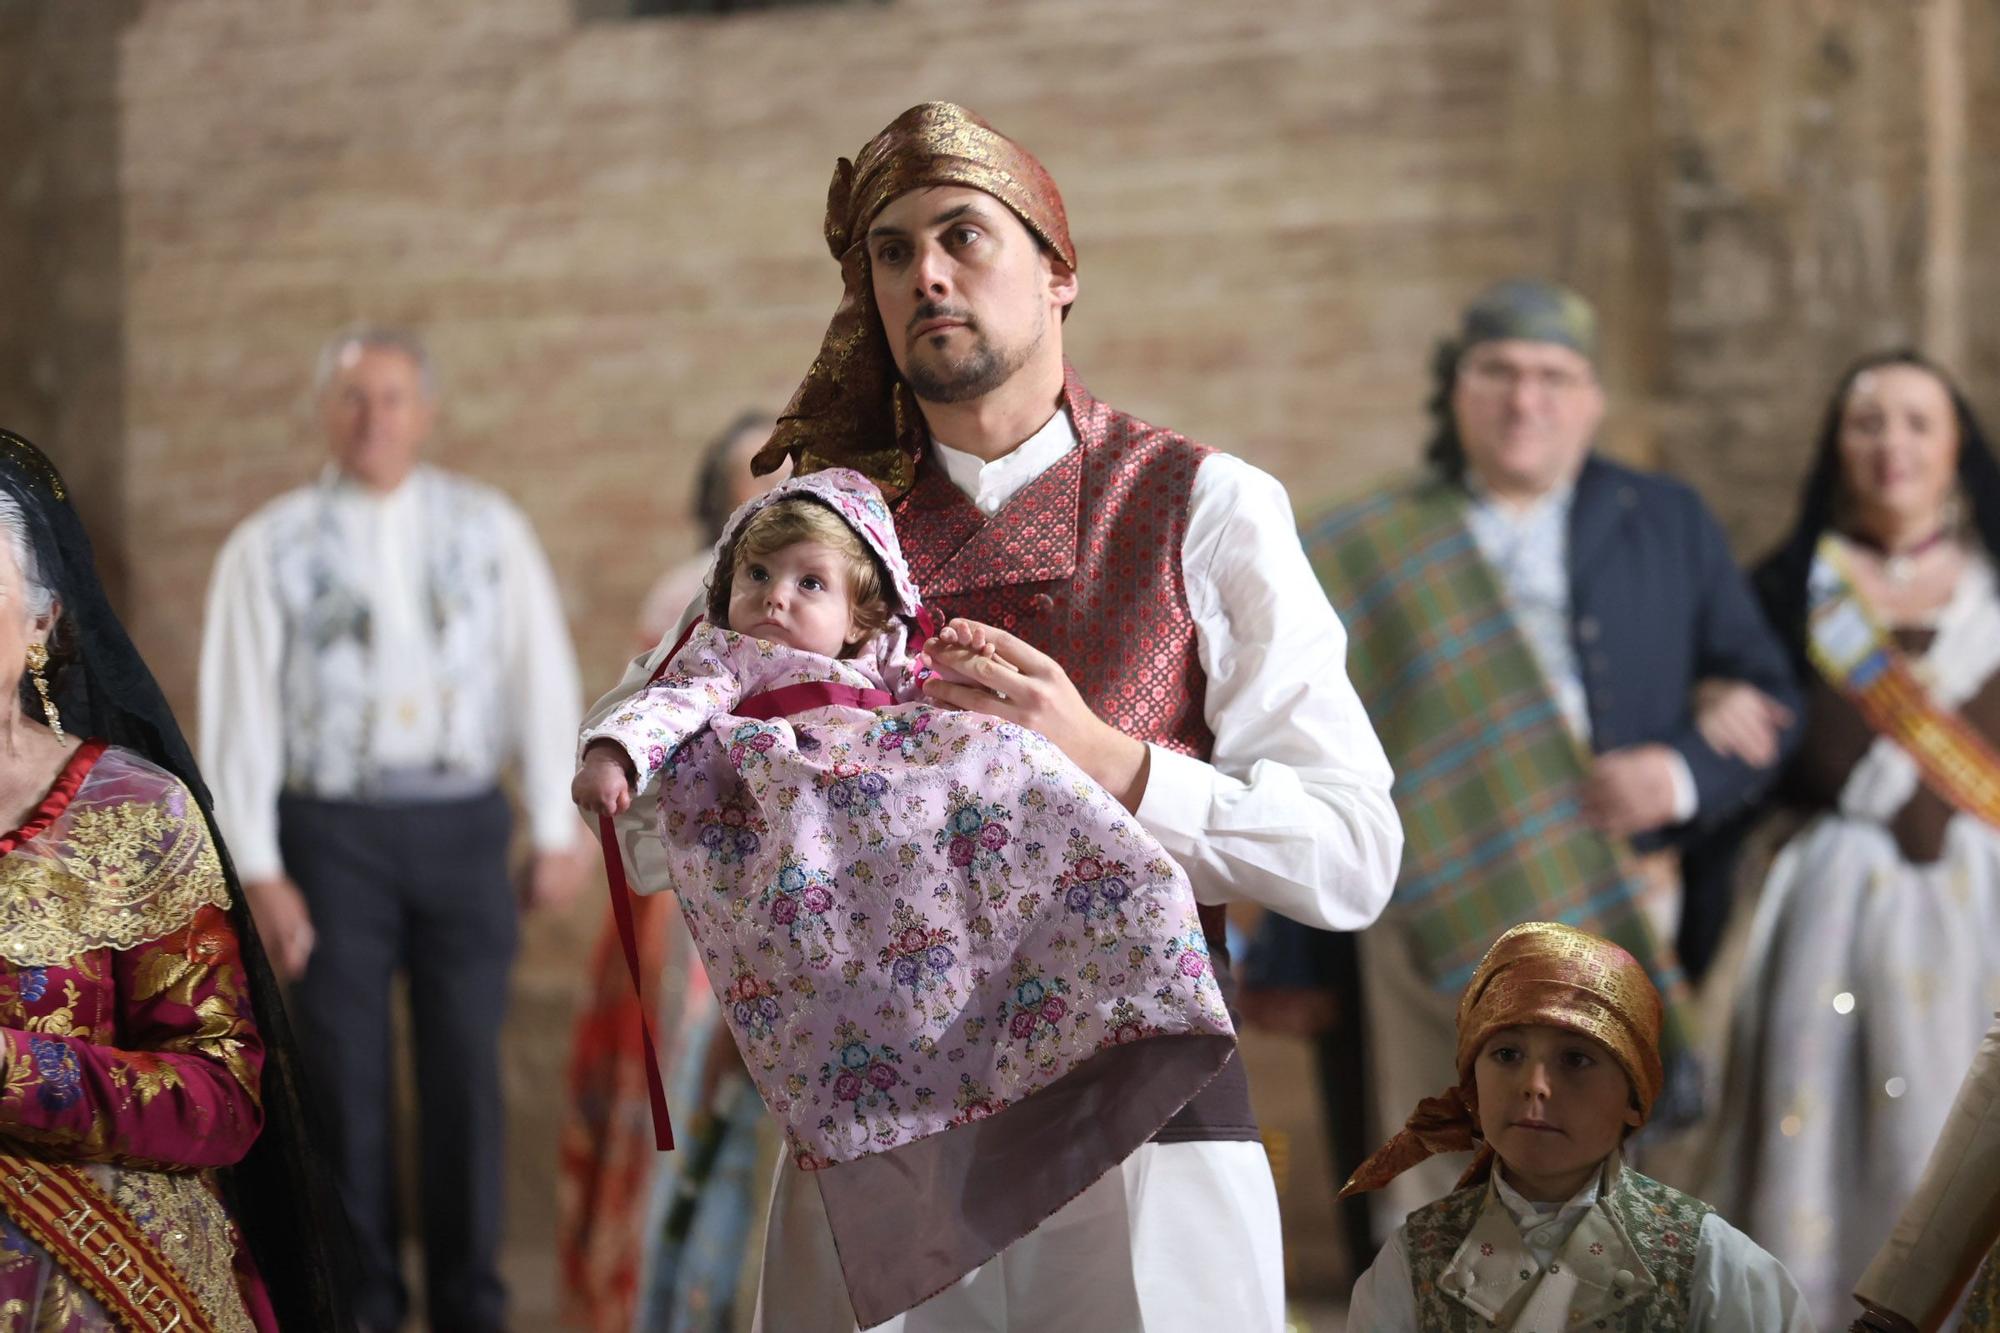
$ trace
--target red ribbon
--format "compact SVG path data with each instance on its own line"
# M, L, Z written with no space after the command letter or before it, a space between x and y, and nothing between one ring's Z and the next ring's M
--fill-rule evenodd
M872 710L893 704L895 697L886 691L834 682L816 681L790 685L748 696L729 710L736 715L761 720L787 716L825 706L840 705Z
M611 817L600 815L599 832L615 924L639 1005L648 1095L655 1132L656 1149L667 1152L675 1146L657 1052L641 978L635 927L630 902L631 894ZM684 629L671 650L663 656L648 684L658 680L671 660L703 620L699 616Z

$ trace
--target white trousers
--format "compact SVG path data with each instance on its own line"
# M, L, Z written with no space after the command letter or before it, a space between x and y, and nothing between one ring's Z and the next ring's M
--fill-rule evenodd
M875 1328L893 1333L1279 1333L1284 1325L1282 1236L1275 1187L1264 1147L1256 1142L1147 1143L1030 1233L920 1306ZM755 1326L759 1333L853 1333L856 1327L817 1187L805 1173L781 1161L775 1182Z

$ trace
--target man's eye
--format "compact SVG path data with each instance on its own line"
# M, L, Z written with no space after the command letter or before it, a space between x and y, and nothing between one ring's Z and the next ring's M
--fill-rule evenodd
M977 240L981 235L979 230L970 226L961 226L951 229L950 238L955 245L965 245Z
M878 247L875 258L877 263L888 265L894 265L902 262L905 252L904 247L899 244L886 244Z

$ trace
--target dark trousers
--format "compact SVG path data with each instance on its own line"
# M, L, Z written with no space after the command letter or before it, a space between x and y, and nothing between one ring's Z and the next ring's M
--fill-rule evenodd
M1354 1275L1359 1276L1373 1261L1380 1244L1372 1234L1369 1201L1364 1194L1341 1200L1336 1195L1370 1154L1367 1119L1367 1049L1356 935L1346 932L1326 932L1326 980L1336 1002L1335 1026L1315 1040L1323 1113L1338 1219Z
M505 799L497 792L468 799L393 806L284 796L278 806L284 864L307 900L317 940L305 973L291 993L295 1022L315 1096L331 1111L336 1169L356 1243L360 1284L352 1302L363 1327L389 1330L401 1323L409 1303L401 1269L394 1111L392 989L399 970L408 976L418 1110L422 1232L429 1326L440 1333L503 1329L505 1295L497 1264L502 1225L503 1115L498 1045L518 933L517 910L506 862L510 817Z

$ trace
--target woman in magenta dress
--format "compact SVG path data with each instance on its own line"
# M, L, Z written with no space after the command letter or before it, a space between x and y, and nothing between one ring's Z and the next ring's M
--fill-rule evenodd
M278 996L208 814L208 800L169 709L106 602L59 474L32 444L0 431L0 678L0 845L0 1322L36 1330L333 1328L345 1326L314 1203L323 1188L304 1134Z

